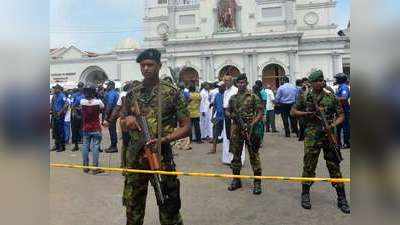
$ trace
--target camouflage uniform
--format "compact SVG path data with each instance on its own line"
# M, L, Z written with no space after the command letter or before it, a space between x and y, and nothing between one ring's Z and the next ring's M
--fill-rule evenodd
M259 97L249 91L245 91L244 93L239 93L231 97L229 104L229 109L231 114L231 118L238 116L243 119L246 124L250 124L253 119L258 115L259 111L262 106L261 101ZM230 142L230 146L229 150L233 155L233 159L231 163L231 167L234 173L239 173L241 169L242 165L241 160L241 156L245 139L242 134L241 130L239 128L237 123L234 118L231 130L232 136ZM263 124L258 123L252 127L250 134L251 143L253 143L253 146L247 146L248 151L250 156L250 161L253 171L255 175L261 175L262 170L261 168L260 157L258 151L262 140L263 130L260 132L260 128L263 128Z
M331 178L341 178L342 176L339 165L334 162L334 157L332 149L330 149L328 140L325 133L322 129L322 124L320 120L314 116L309 116L304 118L305 128L304 153L303 168L302 177L315 177L315 172L321 148L323 151L325 160ZM338 101L334 95L323 90L318 96L314 92L310 91L301 96L297 101L293 107L300 111L315 111L314 98L319 106L324 108L328 121L330 124L335 120L335 116L343 113ZM304 182L310 186L313 182ZM334 186L343 186L343 182Z
M126 101L124 108L129 115L129 109L137 99L141 113L146 117L149 127L150 137L157 138L158 99L157 95L161 95L162 109L162 127L161 136L163 137L173 132L178 120L182 118L189 117L187 106L180 92L170 82L160 81L160 93L157 87L151 90L146 89L141 83L137 85L127 94ZM123 205L126 206L127 222L128 225L138 225L143 224L143 220L145 213L147 192L150 175L130 173L125 175L125 182L123 194ZM181 216L179 211L181 206L180 193L180 182L176 176L161 176L162 183L161 184L163 192L167 196L165 206L159 207L159 218L162 225L179 225L183 224ZM127 168L138 169L149 169L147 162L142 155L143 142L141 133L137 131L129 131L129 143L127 147L125 164ZM175 165L170 144L163 144L161 147L161 165L163 170L168 171L175 171Z

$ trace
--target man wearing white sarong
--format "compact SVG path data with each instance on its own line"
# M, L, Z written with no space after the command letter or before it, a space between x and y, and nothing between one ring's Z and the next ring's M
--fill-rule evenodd
M201 88L200 97L201 95L200 110L200 114L201 112L200 118L201 139L209 139L213 136L212 135L210 131L211 118L210 107L208 85L207 83L203 83Z
M222 85L223 83L224 82L217 83L211 83L210 85L209 98L209 102L211 107L209 108L210 110L210 119L214 118L213 117L212 112L213 112L213 108L212 105L214 105L214 100L217 93L219 92L218 85ZM213 131L212 133L213 128L213 124L211 123L210 122L211 135L210 137L213 138Z
M228 119L225 115L225 119L224 128L222 134L223 141L222 162L222 163L226 164L230 164L233 158L233 154L229 152L229 148L230 128L230 118ZM228 107L230 98L238 92L238 88L237 87L233 85L233 80L232 76L225 76L224 79L224 84L226 89L224 93L223 104L225 109L229 108ZM244 165L245 155L245 151L243 151L242 156L242 165Z

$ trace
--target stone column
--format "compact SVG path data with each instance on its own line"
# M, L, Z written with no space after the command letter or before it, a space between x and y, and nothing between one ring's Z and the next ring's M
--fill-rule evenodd
M255 75L255 76L257 80L260 79L260 76L258 64L258 53L254 53L253 56L253 67Z
M168 20L169 32L168 36L174 38L175 36L175 31L176 27L175 25L176 17L175 13L176 5L176 0L169 0L168 3Z
M247 56L249 64L248 65L248 74L250 87L252 87L256 79L256 76L254 68L254 58L253 54L250 54Z
M249 76L249 67L248 63L249 65L248 53L247 53L244 51L243 50L242 57L242 61L243 65L241 69L241 70Z
M214 63L214 57L211 53L211 55L209 55L208 64L208 78L210 81L214 81L214 80L218 79L218 75L215 74Z
M342 59L340 54L336 52L333 52L331 56L332 56L332 76L336 75L338 73L342 73L343 71L342 63ZM333 80L333 77L332 78Z
M204 56L200 56L200 63L201 69L200 67L199 76L204 80L202 81L207 81L208 79L207 80L207 75L206 71L207 73L205 66L205 62L206 58Z
M286 23L286 27L287 31L294 31L296 26L295 11L295 0L286 0L285 7L285 13L286 19L285 17Z
M296 59L297 51L291 50L288 52L289 62L289 73L290 77L289 78L291 83L295 84L296 76Z

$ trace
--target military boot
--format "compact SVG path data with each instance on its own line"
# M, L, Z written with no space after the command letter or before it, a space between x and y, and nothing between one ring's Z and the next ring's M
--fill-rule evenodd
M228 188L229 191L233 191L238 189L242 187L241 180L238 178L234 178L231 183L229 187ZM236 175L240 175L240 170L233 170L233 174Z
M337 205L340 210L344 213L346 214L350 214L350 206L348 204L346 197L345 189L344 186L336 186L337 198Z
M308 184L302 184L302 188L301 201L301 206L305 209L311 209L310 192L310 185Z
M261 180L262 179L254 179L254 184L253 193L254 195L258 195L262 193ZM261 176L261 173L259 172L254 173L255 176Z

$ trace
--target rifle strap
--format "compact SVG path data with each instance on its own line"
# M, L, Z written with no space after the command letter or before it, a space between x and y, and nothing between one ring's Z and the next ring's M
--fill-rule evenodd
M161 83L159 83L158 86L158 90L157 99L158 103L157 120L157 150L160 155L161 155L161 140L162 136L161 132L162 126L162 111L161 92Z

